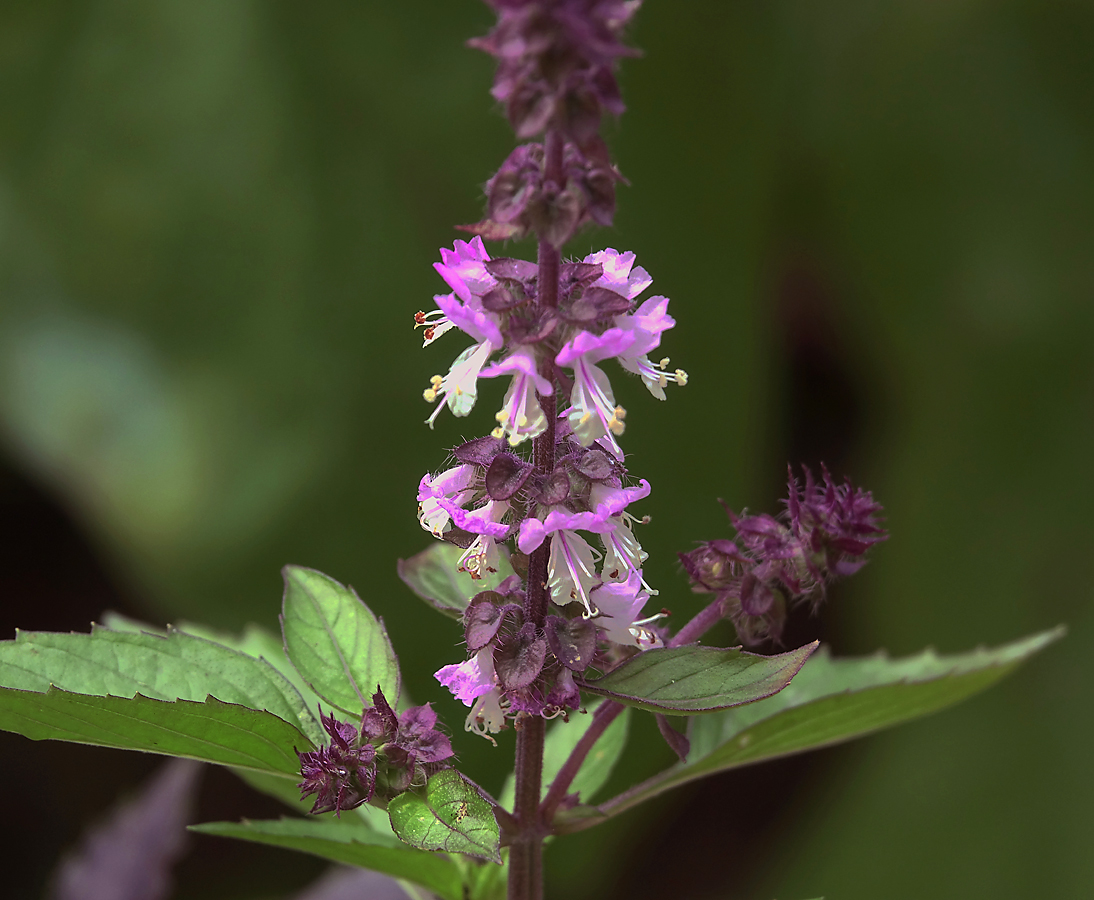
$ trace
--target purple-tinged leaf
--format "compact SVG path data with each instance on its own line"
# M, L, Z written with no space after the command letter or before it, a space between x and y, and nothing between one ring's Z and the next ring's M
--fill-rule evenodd
M562 503L570 496L571 485L569 477L562 470L555 470L544 484L539 497L540 502L546 505L557 505Z
M618 466L603 450L593 448L574 459L572 464L575 471L591 481L598 482L604 481L617 474Z
M485 436L468 441L452 450L452 454L459 463L488 466L493 459L505 446L504 441L490 436Z
M721 649L695 645L648 650L628 660L600 679L582 684L581 688L625 704L656 712L680 715L696 715L752 702L775 694L786 686L819 644L814 642L795 650L769 657L750 653L737 648Z
M201 765L187 760L173 760L162 767L136 798L121 806L105 821L86 834L78 851L60 864L50 900L166 900L171 888L170 869L185 851L186 826L190 818L193 797Z
M525 298L514 294L503 286L498 286L482 296L481 301L484 310L495 313L505 312L526 302Z
M597 626L593 621L580 618L566 619L555 616L548 616L546 622L546 637L550 650L561 663L572 671L581 672L587 668L595 653L597 636Z
M489 219L474 223L454 226L457 230L480 236L486 240L497 241L502 241L521 236L524 230L523 226L494 221Z
M562 290L567 292L579 286L585 287L595 281L603 275L603 265L598 263L573 262L575 263L564 263L560 268L560 285Z
M501 595L493 591L484 591L475 597L465 612L465 639L468 650L473 653L488 645L495 637L507 614L519 612L519 608L514 604L504 605L504 600Z
M547 652L547 644L544 638L536 636L529 622L519 633L509 638L496 647L493 654L495 671L503 687L508 690L517 690L528 686L537 678L543 667Z
M550 336L556 328L559 320L550 309L536 308L528 317L515 316L510 320L508 333L511 340L518 344L532 344L540 342Z
M510 453L504 452L496 455L487 470L485 477L485 484L488 494L492 500L501 501L510 499L521 489L533 471L533 466Z
M512 258L500 258L485 261L484 266L488 273L500 280L507 280L523 282L528 282L535 278L538 272L537 265L529 261Z
M585 323L599 321L630 311L634 302L619 294L603 287L588 287L581 296L568 304L563 310L563 314L567 321Z
M451 527L442 534L442 540L462 550L468 549L475 541L479 536L473 533L457 527Z
M555 821L555 833L567 833L588 828L679 785L722 771L840 743L924 716L964 700L994 684L1038 652L1062 637L1066 630L1060 627L995 648L982 648L964 654L940 655L931 650L896 661L881 653L861 658L832 659L825 648L808 660L788 688L762 701L691 719L689 730L690 748L687 761L674 766L597 808L581 806L561 814Z

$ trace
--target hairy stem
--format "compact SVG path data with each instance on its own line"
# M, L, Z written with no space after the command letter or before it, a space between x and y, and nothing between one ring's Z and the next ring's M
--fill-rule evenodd
M514 812L518 830L510 849L509 900L543 900L542 854L545 831L539 813L545 733L545 721L536 715L519 722L515 763L516 789ZM549 603L548 566L551 540L546 540L530 555L524 615L527 622L534 623L537 631L543 628ZM560 250L541 237L538 247L537 302L539 306L554 308L558 303L561 257ZM547 423L545 431L535 439L533 446L533 463L538 473L545 477L554 470L556 399L554 391L549 397L541 397L540 401ZM562 175L563 138L556 130L547 132L545 143L544 181L561 187ZM543 375L555 385L553 358L547 357L543 362Z
M515 808L518 831L510 847L509 864L508 900L543 900L542 850L543 830L539 824L538 812L545 730L545 722L542 717L532 716L523 721L517 734Z

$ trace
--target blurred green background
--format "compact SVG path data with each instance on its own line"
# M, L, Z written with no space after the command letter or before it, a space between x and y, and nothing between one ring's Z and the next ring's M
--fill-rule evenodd
M870 488L886 507L892 538L795 638L824 637L842 654L966 649L1068 622L1070 636L997 690L938 717L837 750L726 776L550 848L550 894L580 900L593 897L860 898L1094 896L1094 780L1089 763L1094 672L1083 649L1094 637L1091 596L1094 406L1094 5L1077 0L646 2L630 37L645 53L621 69L628 113L606 133L624 175L615 230L583 233L566 249L577 257L605 245L634 250L679 320L663 346L692 379L661 405L616 375L632 472L651 480L648 578L678 618L697 609L674 553L730 531L716 499L774 512L788 463L827 464ZM430 267L459 224L482 217L481 187L513 143L488 94L493 62L462 45L492 22L477 0L402 2L8 2L0 6L0 395L4 626L82 629L108 605L154 620L276 625L283 563L309 564L353 585L388 624L416 702L434 701L454 732L464 766L493 790L511 757L511 735L496 750L459 731L465 712L429 674L461 656L458 630L423 607L395 578L395 562L428 544L415 518L415 485L459 440L486 432L504 386L489 384L470 419L442 416L431 434L420 392L464 344L454 335L423 351L411 320L444 285ZM35 897L56 855L118 790L116 759L142 774L150 763L106 752L48 748L4 735L5 770L34 773L2 855L15 896ZM184 876L180 896L270 897L318 869L304 858L257 854L202 839L196 846L237 870ZM620 784L669 759L649 723L640 723ZM533 254L521 244L494 253Z

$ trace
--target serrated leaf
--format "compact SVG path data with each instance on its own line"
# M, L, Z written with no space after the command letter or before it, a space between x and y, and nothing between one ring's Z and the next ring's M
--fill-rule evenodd
M578 793L582 802L588 803L607 781L626 744L630 717L630 708L625 708L608 727L596 742L570 786L569 793ZM595 708L584 714L572 714L570 721L556 720L547 729L542 768L542 785L545 790L551 783L593 721ZM507 778L499 801L504 808L512 810L515 794L515 779L511 773Z
M455 769L445 769L431 776L422 792L408 791L393 798L388 808L392 829L399 838L411 846L427 850L441 850L460 853L500 863L499 830L491 806L478 789Z
M208 640L169 629L164 635L133 631L117 631L95 625L91 634L32 632L17 632L16 640L0 642L0 686L26 691L45 692L52 686L71 693L129 698L139 694L151 699L204 701L209 695L224 702L266 711L299 729L314 742L320 739L320 726L293 685L266 662Z
M351 716L360 716L363 707L372 705L370 698L379 685L393 706L399 698L400 680L398 662L383 624L351 589L315 570L287 565L283 570L285 585L282 622L286 653L304 680L320 698Z
M882 655L858 659L832 659L825 650L812 656L785 691L755 703L693 720L690 728L691 750L687 761L675 766L599 809L585 806L561 814L555 829L561 832L579 830L677 786L720 771L843 742L941 710L987 688L1065 633L1060 628L992 649L980 649L966 654L941 656L930 650L913 657L893 661Z
M650 650L633 657L602 678L581 684L581 688L624 704L652 711L677 715L696 715L752 702L775 694L787 685L817 646L815 642L795 650L769 657L750 653L737 648L722 649L694 645Z
M451 860L441 855L411 848L396 838L375 831L361 821L346 817L340 819L324 818L286 818L266 821L218 822L192 826L191 830L206 834L229 837L296 850L331 860L377 871L418 884L445 900L463 900L463 880L459 867Z
M464 551L450 543L438 542L406 560L398 560L397 571L400 578L414 593L435 609L455 619L460 619L471 598L481 591L494 590L506 578L513 574L512 567L503 555L500 561L499 571L474 581L468 574L457 571L457 564Z
M278 774L284 777L299 777L300 765L295 749L308 750L314 746L296 727L268 712L222 702L212 697L203 702L183 700L168 702L138 695L130 699L72 693L53 688L43 693L0 687L0 730L16 732L34 740L59 740L175 756Z

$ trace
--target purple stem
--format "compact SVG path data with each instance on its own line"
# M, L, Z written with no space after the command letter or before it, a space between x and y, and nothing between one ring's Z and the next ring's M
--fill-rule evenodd
M540 807L541 818L546 823L551 823L555 813L588 754L599 738L624 709L623 705L615 702L605 701L598 707L588 728L556 775Z
M724 605L720 596L702 610L679 631L674 637L670 639L666 646L672 648L695 642L713 626L724 617Z
M558 807L588 754L610 724L623 711L623 705L613 702L604 702L598 708L588 729L579 741L556 776L541 806L540 813L542 821L551 824ZM717 598L693 618L667 643L666 647L676 647L696 641L723 617L723 604L721 598ZM606 809L625 801L632 789L599 805L601 809ZM587 824L569 830L575 830L595 824L600 820L590 819Z
M539 814L545 729L545 721L536 715L521 722L517 737L515 768L516 786L514 812L517 828L510 851L509 863L508 900L543 900L542 852L545 829ZM547 576L550 541L546 540L530 555L524 615L526 622L532 622L538 631L543 628L549 603ZM537 304L553 308L558 305L560 250L541 238L538 248ZM548 424L546 430L535 439L533 446L533 464L542 476L549 476L554 467L556 402L553 394L541 398L541 405ZM549 130L545 140L544 183L562 184L563 139L557 131ZM553 360L547 358L543 364L543 374L555 384Z

